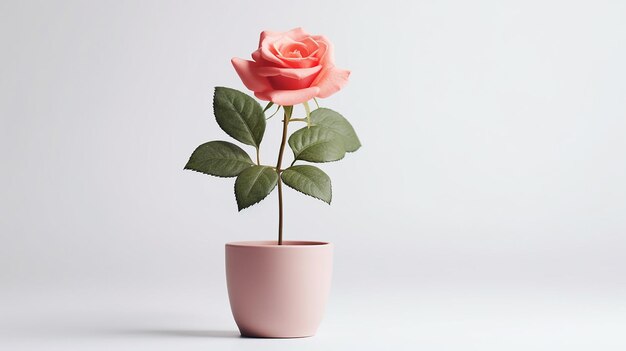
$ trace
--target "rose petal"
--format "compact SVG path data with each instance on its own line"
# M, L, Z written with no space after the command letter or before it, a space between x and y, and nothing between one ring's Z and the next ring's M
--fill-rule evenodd
M337 68L333 66L323 68L311 86L316 86L320 89L317 97L325 98L333 94L338 91L347 84L350 71Z
M259 75L255 71L259 68L256 62L245 60L238 58L232 58L231 61L237 73L246 87L251 90L256 92L260 92L268 90L272 88L267 78Z
M270 62L269 66L274 66L298 68L307 68L315 66L318 64L318 60L316 56L298 57L287 57L280 53L278 45L287 45L287 41L281 44L277 43L267 44L260 49L261 53L260 57L263 61ZM293 41L288 38L285 39L291 43L302 46L304 48L304 44Z
M261 32L259 42L259 47L261 47L262 42L267 39L267 38L272 37L280 38L283 34L284 33L271 31L266 30L266 31ZM274 40L269 39L272 41Z
M298 27L284 33L279 33L266 31L261 33L259 47L257 56L265 61L271 62L273 65L277 65L283 67L292 67L296 68L307 67L311 67L317 65L317 59L310 55L320 49L314 49L315 43L315 38L306 33L303 29ZM282 43L288 43L286 42L298 43L314 50L307 53L309 57L303 58L293 58L283 57L281 53L278 49ZM260 62L253 55L254 61ZM305 39L310 38L310 40Z
M306 77L302 79L295 79L289 78L282 76L276 76L268 77L270 84L274 89L279 90L295 90L304 89L310 87L312 83L316 77L316 75L311 75L313 76Z
M309 36L300 41L306 46L309 53L309 56L314 55L319 48L320 46L314 39Z
M290 58L289 51L295 49L299 50L303 58L307 57L314 56L319 48L319 44L315 40L309 36L308 36L299 41L288 37L284 37L273 42L272 42L271 46L273 46L274 51L279 57Z
M301 27L296 27L284 33L285 35L286 36L295 40L299 40L305 37L309 36L309 34L304 31Z
M280 58L284 63L286 67L297 68L309 68L318 65L318 59L314 57L296 58L292 58L280 57Z
M320 45L320 49L317 57L319 58L320 64L325 65L334 65L334 47L332 43L324 36L313 36L312 38Z
M264 67L258 67L256 70L256 74L263 77L282 76L289 78L296 79L303 79L311 76L319 72L322 68L321 66L317 66L308 68L282 68L276 67L266 66Z
M276 52L274 52L273 48L270 44L264 43L263 43L261 47L259 49L261 53L261 57L265 60L273 63L283 67L287 67L288 65L287 63L282 60L278 57Z
M310 88L295 90L279 90L263 92L255 92L255 96L261 100L270 101L277 105L286 106L291 106L299 104L308 101L312 99L318 95L320 89L317 87L308 87Z
M309 51L307 46L303 43L293 40L289 38L285 38L284 40L277 41L271 44L278 56L282 58L295 57L298 56L291 56L289 51L296 50L299 52L301 58L309 56Z
M258 49L252 53L251 56L253 60L261 66L274 65L274 64L266 60L262 57L261 49Z

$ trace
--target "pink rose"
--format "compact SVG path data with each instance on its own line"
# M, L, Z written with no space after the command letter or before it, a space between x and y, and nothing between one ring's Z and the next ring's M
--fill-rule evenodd
M238 58L232 58L232 64L246 87L254 92L256 97L283 106L290 106L305 102L316 97L325 98L340 90L348 82L349 71L337 68L334 64L333 49L332 43L324 36L307 34L302 28L296 28L286 32L277 32L263 31L260 36L259 48L251 54L254 62Z

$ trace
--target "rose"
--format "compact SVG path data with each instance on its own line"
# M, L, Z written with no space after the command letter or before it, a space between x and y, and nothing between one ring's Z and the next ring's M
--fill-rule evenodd
M234 58L230 61L246 87L254 92L256 97L262 100L270 101L278 105L289 106L305 102L314 98L325 98L340 90L347 83L350 72L335 67L334 62L332 43L322 35L310 35L301 28L296 28L286 32L277 32L263 31L260 36L259 48L251 54L254 61Z

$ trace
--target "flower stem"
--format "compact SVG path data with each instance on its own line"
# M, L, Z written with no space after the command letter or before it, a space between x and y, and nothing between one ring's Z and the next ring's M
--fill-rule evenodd
M310 128L311 124L310 119L310 107L308 103L308 101L302 102L305 109L306 114L306 118L307 128Z
M281 168L284 151L287 139L288 130L288 126L292 111L293 106L285 106L284 109L283 130L281 143L279 151L278 159L276 169L278 173L278 182L277 182L279 202L279 213L278 236L278 245L282 245L283 237L283 207L282 186L282 182L279 171Z

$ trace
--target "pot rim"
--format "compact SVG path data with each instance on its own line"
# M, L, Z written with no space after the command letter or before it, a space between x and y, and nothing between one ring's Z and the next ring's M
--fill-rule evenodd
M226 243L226 247L244 247L261 248L268 249L301 248L308 248L321 247L332 246L332 243L328 242L320 241L294 240L290 240L284 241L282 245L278 245L276 240L268 240L264 241L242 241L230 242Z

